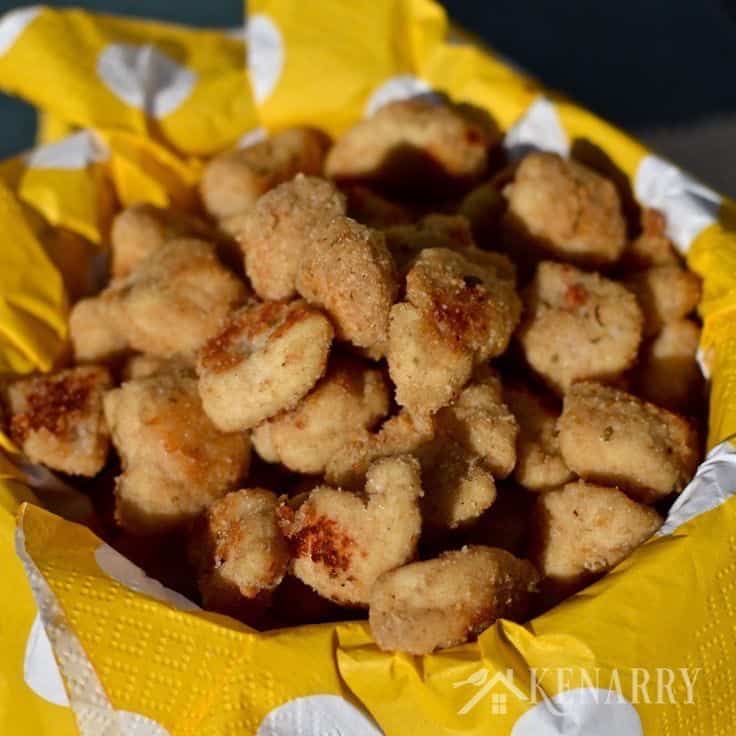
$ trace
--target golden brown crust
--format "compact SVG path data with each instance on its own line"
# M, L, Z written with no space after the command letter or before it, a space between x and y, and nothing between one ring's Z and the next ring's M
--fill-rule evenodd
M539 264L534 278L524 292L524 316L517 335L525 357L532 369L556 392L564 393L575 380L614 381L633 364L637 356L642 334L642 314L637 302L623 286L596 273L588 273L569 265L545 261Z
M371 592L369 618L372 634L381 650L399 650L419 655L466 642L474 638L500 618L523 621L528 614L530 601L540 576L529 562L519 559L502 549L471 545L455 551L446 552L436 559L413 563L383 574L376 582Z
M230 229L239 243L245 256L245 268L255 292L263 299L277 300L290 298L296 294L295 282L303 254L313 239L315 229L325 225L334 217L345 214L345 198L331 183L319 178L297 175L295 178L280 185L260 197L252 208L236 218L237 222L230 223Z
M662 519L656 511L634 501L615 488L596 485L582 481L567 483L563 488L539 495L534 513L533 560L542 574L559 590L566 592L581 587L618 564L656 531L662 525Z
M234 489L247 472L250 458L250 441L246 434L222 434L212 423L204 412L197 391L197 381L186 372L172 371L128 382L106 394L104 401L105 417L122 462L123 472L117 479L115 494L117 523L128 531L137 534L154 534L185 527L209 504Z
M565 397L563 411L558 423L561 453L568 467L584 479L601 484L620 487L635 499L647 503L655 501L674 492L680 492L693 477L699 454L697 434L687 421L676 415L620 390L590 382L574 384Z
M295 511L287 506L282 506L280 523L289 543L293 559L292 572L322 596L342 605L362 607L367 606L371 587L380 574L406 563L414 557L421 527L418 501L422 494L419 466L415 459L406 455L376 461L368 470L364 495L360 496L350 492L323 486L314 489Z
M299 293L309 302L323 308L335 326L337 337L361 348L381 348L386 344L389 312L398 294L398 286L394 263L387 249L384 236L381 232L370 229L347 217L339 216L314 232L312 243L305 251L297 275L296 286Z
M505 237L510 248L518 245L535 251L541 256L547 255L594 267L612 263L618 260L626 244L626 224L622 211L620 198L614 184L579 162L564 160L554 153L534 152L527 155L517 167L513 182L503 190L509 207L504 217Z
M255 449L267 462L279 462L291 470L309 474L322 474L328 462L352 437L372 428L388 413L390 396L388 387L381 371L356 358L341 356L332 358L325 375L308 395L292 410L280 413L254 429L252 437Z
M378 110L372 117L360 122L341 136L329 153L325 165L327 176L342 181L368 183L382 189L404 193L408 190L415 196L435 197L473 183L485 173L489 148L498 142L498 132L466 114L459 106L440 104L418 98L389 103Z
M102 411L102 396L112 383L109 372L103 367L90 365L77 367L53 374L41 375L19 380L10 385L7 390L11 437L31 461L43 464L52 469L75 475L95 476L105 464L109 447L109 435Z
M218 333L202 346L198 359L199 390L205 411L215 424L224 431L248 430L280 412L294 408L324 374L333 334L332 326L323 314L301 300L291 302L253 302L231 314Z
M254 602L259 603L279 585L286 573L289 562L288 546L279 528L277 518L278 497L270 491L259 488L252 488L232 492L208 506L195 526L189 542L189 552L197 574L197 580L204 604L208 609L236 615L249 614Z
M281 183L290 180L297 174L320 175L329 142L328 136L315 128L296 127L285 130L249 147L223 153L212 159L205 168L200 186L201 195L206 209L214 218L222 220L245 211L252 206L261 195Z

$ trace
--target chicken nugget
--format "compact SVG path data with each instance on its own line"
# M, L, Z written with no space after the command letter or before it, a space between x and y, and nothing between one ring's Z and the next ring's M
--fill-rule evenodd
M579 162L563 159L554 153L534 152L524 157L517 168L513 182L507 185L502 192L509 205L503 222L507 246L513 250L518 247L529 249L542 257L546 255L575 262L580 265L596 267L614 263L621 255L626 244L626 224L619 195L613 183Z
M345 192L347 199L347 214L353 219L369 227L376 229L384 229L410 223L413 218L411 212L405 207L384 197L368 188L359 184L345 187Z
M378 578L370 594L369 621L372 635L381 650L403 651L416 655L428 654L436 650L457 645L472 640L500 618L522 621L527 617L532 596L537 587L539 575L531 564L502 549L480 546L470 546L446 552L435 559L413 563L385 573Z
M667 265L676 265L681 262L671 242L666 233L666 221L663 213L655 209L645 208L641 214L641 223L642 231L634 240L628 243L621 257L620 266L625 270L641 270L656 266Z
M295 283L303 252L312 241L315 227L328 222L334 217L346 213L345 197L329 181L299 174L295 178L276 187L259 198L252 208L237 217L229 224L229 228L245 254L245 268L255 292L263 299L277 300L290 298L296 294Z
M77 359L103 358L120 351L122 345L138 351L165 358L181 355L191 357L201 344L217 331L220 323L230 310L245 300L247 293L245 285L219 263L215 255L214 247L208 243L193 239L171 240L145 258L128 277L114 280L99 296L79 302L72 311L70 322L71 339ZM105 327L95 327L95 320L103 321Z
M410 191L413 198L437 198L467 187L479 179L487 169L489 148L499 142L499 132L465 114L458 106L437 103L424 99L416 98L393 102L383 106L371 117L358 123L339 138L327 156L325 169L328 176L343 182L367 183L381 190L403 195Z
M119 301L111 291L107 290L97 296L80 300L70 309L69 322L69 334L76 362L105 361L124 353L128 346L128 341L116 325L121 321L119 314L121 310Z
M696 360L696 355L700 339L700 327L688 318L669 322L665 324L659 334L646 344L643 348L636 378L637 392L646 400L674 411L694 413L701 407L704 397L704 379L700 368Z
M316 176L321 174L325 155L330 143L329 138L321 131L306 126L287 129L251 146L223 153L212 159L205 168L199 190L206 209L215 219L225 219L245 211L252 206L261 195L281 183L289 180L299 173Z
M572 386L565 397L562 414L558 422L560 450L567 466L581 477L592 482L619 487L635 499L644 503L651 503L674 492L680 492L693 477L699 454L697 434L687 421L678 416L623 391L591 382L582 382Z
M531 491L539 492L555 488L573 479L574 475L565 464L560 452L557 420L560 412L552 407L552 403L520 382L516 382L505 387L504 397L517 420L519 428L517 447L517 458L514 470L514 478L518 484Z
M515 417L504 402L501 383L496 373L484 367L475 373L473 380L463 389L455 403L440 410L436 415L435 424L440 436L453 438L471 453L478 456L497 479L506 478L514 469L516 462L516 445L519 426Z
M387 357L390 375L396 386L396 400L412 413L432 413L451 402L471 376L473 367L505 351L520 314L521 304L515 289L513 269L504 257L471 248L459 252L443 248L429 248L420 252L406 277L406 302L395 305L391 311Z
M597 485L583 481L574 481L561 488L539 495L534 511L533 526L532 559L555 591L568 593L585 585L617 565L635 549L659 529L663 520L656 511L632 500L616 488Z
M334 330L325 315L300 300L291 302L278 301L248 304L230 315L218 333L205 343L198 355L197 371L204 410L216 426L225 432L249 429L282 411L293 409L324 374Z
M625 280L625 284L636 296L644 316L644 336L651 336L660 331L665 324L684 317L693 311L700 301L701 293L701 279L696 275L678 264L657 266L631 274Z
M524 292L525 311L517 336L528 365L553 389L562 395L575 380L595 380L609 382L617 379L636 359L642 335L642 313L636 300L625 287L596 273L587 273L569 265L545 261L539 264L533 279Z
M188 236L208 238L212 236L212 231L205 223L191 215L162 208L149 204L143 203L130 206L118 213L113 220L110 235L112 254L112 276L116 278L126 276L151 253L170 240Z
M341 605L357 607L367 607L371 588L379 575L406 563L414 557L421 529L421 517L418 502L422 494L419 463L409 455L380 459L368 468L364 495L322 486L312 491L296 511L284 505L280 509L281 527L287 538L293 558L292 573L323 596Z
M334 324L338 338L363 348L382 348L386 344L390 308L396 299L399 289L393 260L387 249L384 234L366 227L347 217L339 216L313 232L312 242L305 251L297 274L296 285L298 292L309 302L323 308Z
M278 497L270 491L259 488L251 488L231 492L209 505L195 524L190 538L189 553L197 575L197 582L205 608L248 620L254 616L268 599L269 595L281 582L286 573L290 559L288 547L279 527L277 519Z
M291 470L309 474L322 474L329 461L351 437L362 430L370 430L388 413L390 400L389 389L381 371L356 358L340 356L332 359L325 375L314 388L294 409L276 415L253 430L252 438L255 449L268 462L280 462Z
M112 384L109 372L103 367L88 364L52 374L38 375L16 381L7 388L7 400L10 417L10 435L30 461L68 474L91 477L97 474L105 464L109 448L109 433L104 420L102 405L103 394Z
M112 435L113 443L121 458L123 473L117 478L115 493L115 517L118 524L131 533L144 535L161 533L185 527L208 505L235 488L248 471L250 456L250 440L245 433L224 434L215 427L204 412L197 390L197 381L186 373L172 371L143 379L130 381L107 393L104 399L105 416Z

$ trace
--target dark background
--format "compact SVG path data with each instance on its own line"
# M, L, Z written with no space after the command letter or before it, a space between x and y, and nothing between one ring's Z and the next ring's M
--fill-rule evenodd
M736 196L736 0L620 0L615 3L587 0L444 0L443 4L457 22L484 38L491 46L552 87L559 89L599 114L642 137L647 143L724 192ZM83 6L91 9L217 27L232 27L242 23L242 0L95 0L50 2L54 6ZM0 158L28 147L33 141L34 117L32 110L18 102L0 96L3 135L0 139ZM18 6L17 2L0 0L0 12Z

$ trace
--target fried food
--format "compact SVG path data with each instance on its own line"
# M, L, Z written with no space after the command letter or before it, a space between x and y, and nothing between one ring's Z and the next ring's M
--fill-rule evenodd
M367 607L371 588L379 575L411 560L415 554L421 528L421 518L418 502L422 494L419 463L407 455L378 460L368 469L364 494L360 495L326 486L317 487L295 511L287 506L280 507L281 527L287 538L293 558L292 572L322 596L344 606Z
M648 401L674 411L687 413L696 411L702 402L704 383L702 372L696 360L696 355L700 339L700 327L688 318L669 322L663 326L660 332L644 346L638 367L636 387L639 394Z
M596 273L587 273L569 265L545 261L539 264L535 276L524 292L524 317L517 334L524 355L529 365L552 389L562 395L575 380L614 381L636 361L642 334L642 314L636 300L623 286Z
M288 547L279 527L277 518L278 498L273 492L259 488L251 488L231 492L209 505L195 525L190 538L189 553L195 569L203 604L208 609L246 618L264 602L285 576L290 560Z
M300 300L292 301L252 302L231 314L222 327L200 350L197 365L199 388L204 410L216 426L224 432L250 429L280 412L293 409L324 374L333 334L332 325L321 312Z
M398 285L394 263L387 249L384 235L344 216L338 216L314 232L311 244L304 252L296 278L296 289L307 301L324 309L334 324L337 338L363 348L384 348L387 337L389 311L398 294Z
M519 318L521 306L515 288L513 269L504 257L472 248L462 253L443 248L429 248L420 252L406 277L406 301L395 305L391 311L387 357L391 377L396 386L396 401L413 413L432 413L451 402L470 378L474 367L504 352Z
M505 550L481 546L469 546L459 550L446 552L436 559L413 563L385 573L378 578L370 594L369 621L372 635L381 650L399 650L419 655L466 642L474 638L500 618L523 621L528 614L531 599L540 577L530 562L515 557Z
M200 186L200 192L206 209L213 218L221 220L239 214L252 206L261 195L281 183L290 180L297 174L321 175L325 155L330 143L329 138L319 130L307 127L296 127L287 129L251 146L223 153L212 159L205 168Z
M509 206L504 217L505 237L511 250L517 245L533 250L541 257L548 256L567 260L584 266L597 267L617 262L626 244L626 225L619 195L613 183L579 162L563 159L554 153L532 152L525 156L517 168L513 182L502 190Z
M504 397L518 423L517 459L514 469L514 478L518 484L531 491L537 492L546 491L559 486L573 479L574 475L565 464L560 452L557 422L559 411L553 408L550 401L538 394L522 383L516 382L505 386Z
M656 511L632 500L618 489L575 480L562 488L539 495L534 512L534 535L532 559L541 573L559 590L577 589L614 567L660 528L663 520Z
M505 201L495 182L487 182L472 190L463 198L458 209L457 213L467 219L470 224L474 239L482 247L493 247L500 239L501 220L505 207Z
M294 409L276 415L253 430L252 438L255 449L267 462L279 462L291 470L309 474L322 474L328 462L352 436L366 430L371 430L388 413L390 400L389 389L381 371L356 358L340 356L331 359L327 372L314 388Z
M423 517L427 526L437 530L458 528L476 519L493 504L497 494L494 477L505 477L513 468L515 457L516 422L501 398L500 383L495 375L484 372L481 378L470 384L460 395L455 405L443 409L430 419L414 419L406 410L386 421L377 433L366 432L343 445L327 464L325 472L327 481L343 487L356 488L362 483L368 466L377 459L404 453L412 454L420 460L424 493L421 506Z
M250 459L250 441L246 433L224 434L215 427L203 410L197 390L197 381L187 374L174 371L128 382L106 394L104 400L105 417L121 460L123 471L116 481L115 498L115 517L118 524L129 532L142 535L162 533L187 526L205 507L235 488L247 473Z
M230 223L229 228L245 254L245 269L255 291L261 298L271 300L288 299L296 295L295 282L304 251L313 240L315 228L326 225L332 218L346 213L345 197L327 180L301 175L279 185L259 198L253 206Z
M563 411L558 423L560 450L567 466L585 480L621 488L637 501L651 503L674 492L680 492L694 475L699 454L698 437L690 424L677 415L641 400L623 391L591 382L582 382L572 386L564 400Z
M663 214L657 210L649 208L643 210L641 216L641 226L642 230L638 237L628 243L621 257L621 266L627 270L641 270L656 266L678 264L679 260L672 243L666 234L666 222Z
M653 267L630 275L625 279L625 284L636 296L644 316L644 336L651 336L657 333L669 322L683 318L692 312L699 303L701 295L701 281L697 275L676 264Z
M112 223L110 238L112 253L112 278L125 277L136 268L147 256L170 240L186 237L201 237L206 239L212 236L211 229L203 222L192 216L144 203L130 206L117 214Z
M386 198L364 186L359 185L345 186L345 192L347 199L347 214L353 219L369 227L376 229L384 229L410 223L412 219L412 214L407 208Z
M191 375L194 375L194 366L187 361L176 359L169 359L144 353L140 353L129 356L122 367L122 380L125 381L147 378L163 372L172 371L189 371Z
M43 464L49 468L73 475L92 477L103 469L109 450L109 434L102 410L103 393L111 386L111 377L106 369L97 365L80 366L52 374L38 375L16 381L7 388L7 401L10 418L10 435L31 462Z
M382 190L399 194L411 192L414 198L425 197L435 198L466 187L479 179L486 171L489 148L499 141L498 133L465 113L460 107L416 98L386 104L371 117L358 123L340 137L328 154L325 166L326 176L344 182L365 183Z
M247 292L245 285L219 263L213 246L203 241L191 239L171 240L152 253L126 278L114 280L99 296L79 302L73 309L70 319L70 334L77 359L104 359L119 351L121 345L160 357L190 356L217 331L219 324L231 309L245 300ZM99 326L100 319L105 322L104 328Z

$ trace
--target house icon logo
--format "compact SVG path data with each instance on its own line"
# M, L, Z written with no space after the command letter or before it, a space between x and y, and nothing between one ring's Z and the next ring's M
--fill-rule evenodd
M458 711L458 715L467 715L478 703L489 695L491 700L491 712L495 715L506 715L508 708L508 698L510 694L521 702L530 701L529 696L514 683L514 677L512 669L508 669L504 672L498 672L491 677L488 668L481 668L462 681L453 683L453 688L458 688L466 686L474 686L477 690Z

